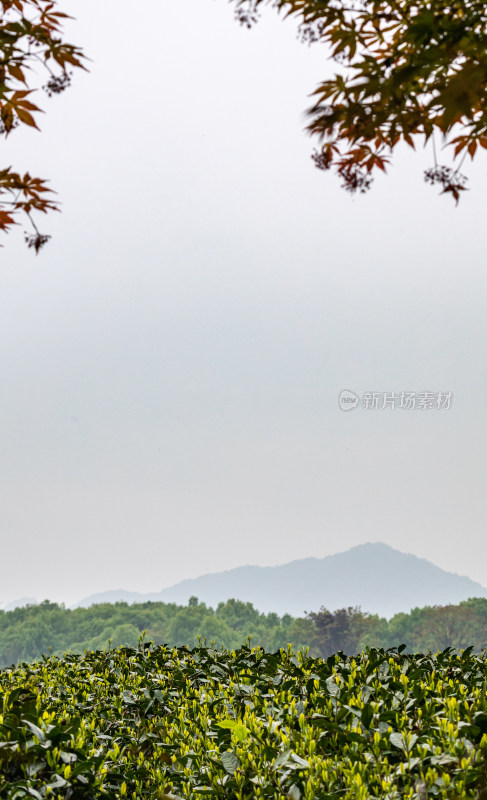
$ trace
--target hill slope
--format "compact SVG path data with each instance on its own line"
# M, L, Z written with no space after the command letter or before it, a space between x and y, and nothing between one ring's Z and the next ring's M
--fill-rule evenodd
M86 607L95 603L123 600L129 602L158 601L186 604L191 595L213 607L230 598L252 602L260 611L301 616L307 611L317 611L322 605L331 610L358 605L365 611L387 617L402 611L407 612L416 606L456 604L471 597L487 597L487 588L467 577L445 571L425 559L401 552L381 543L368 543L322 559L308 558L273 567L246 566L183 581L157 593L141 594L116 590L89 596L76 605Z

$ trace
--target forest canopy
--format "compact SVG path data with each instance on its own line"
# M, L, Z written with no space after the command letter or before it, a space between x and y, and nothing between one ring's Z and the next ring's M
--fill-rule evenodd
M339 651L354 655L367 647L396 647L404 643L409 652L444 650L447 646L459 650L471 646L478 652L487 647L487 598L472 599L457 605L417 608L408 613L397 614L389 620L362 612L360 608L344 608L332 612L324 608L300 618L261 613L250 603L233 599L220 603L215 610L194 598L185 606L152 602L130 605L126 603L102 604L71 610L50 601L9 611L0 611L0 668L22 661L32 661L51 652L60 656L65 652L81 653L87 650L100 650L121 645L136 645L140 637L158 644L195 647L202 640L230 650L237 648L247 642L273 652L290 644L297 650L309 647L311 655L326 658Z

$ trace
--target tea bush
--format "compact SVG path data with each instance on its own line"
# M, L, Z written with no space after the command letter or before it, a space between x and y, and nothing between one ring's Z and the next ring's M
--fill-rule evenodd
M0 670L0 797L6 800L58 798L69 800L116 798L230 798L238 800L264 798L299 800L367 800L374 798L475 798L483 785L484 765L487 750L486 657L473 654L470 648L458 654L449 649L439 653L407 655L403 649L369 649L352 658L339 653L324 660L288 648L272 653L246 646L232 650L141 645L48 659Z

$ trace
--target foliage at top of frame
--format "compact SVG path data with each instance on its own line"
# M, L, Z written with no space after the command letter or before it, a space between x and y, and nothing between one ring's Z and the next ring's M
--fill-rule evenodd
M21 125L38 129L36 118L42 109L33 101L36 68L40 68L47 76L43 88L49 97L59 94L69 86L73 68L84 68L85 58L81 49L64 41L62 37L62 27L68 15L58 9L56 0L1 0L0 5L0 135L7 137ZM33 216L36 212L46 213L59 208L46 181L32 176L27 171L23 174L15 172L10 167L0 170L0 231L7 232L21 217L28 218L33 232L25 234L26 244L37 253L50 237L40 232Z
M344 68L330 79L322 81L314 91L315 101L308 112L310 120L308 131L321 142L312 159L320 169L335 168L346 190L363 192L368 189L377 170L385 171L395 147L403 141L414 148L416 136L433 141L434 166L425 172L425 180L440 187L458 202L466 180L459 170L467 154L473 159L480 148L487 148L487 5L478 0L319 0L269 0L269 4L285 15L297 18L303 41L325 43L331 55ZM236 4L236 17L249 28L257 21L264 0L230 0ZM435 135L440 142L448 142L461 159L456 168L438 163L434 144Z

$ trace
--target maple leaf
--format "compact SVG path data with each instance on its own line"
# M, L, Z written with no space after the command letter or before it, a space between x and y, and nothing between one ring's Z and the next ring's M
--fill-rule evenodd
M86 69L84 63L86 59L81 49L64 41L62 37L63 22L71 17L57 8L57 0L2 0L0 11L0 135L10 136L20 124L39 130L36 117L42 110L30 99L35 87L28 82L36 75L32 67L41 63L47 69L48 79L44 87L49 97L58 94L70 85L72 72L67 72L67 67ZM25 234L26 245L37 253L51 237L38 231L32 214L59 210L58 204L51 199L52 190L46 185L46 181L26 173L22 177L10 167L0 170L0 230L7 233L21 215L26 217L34 232Z

